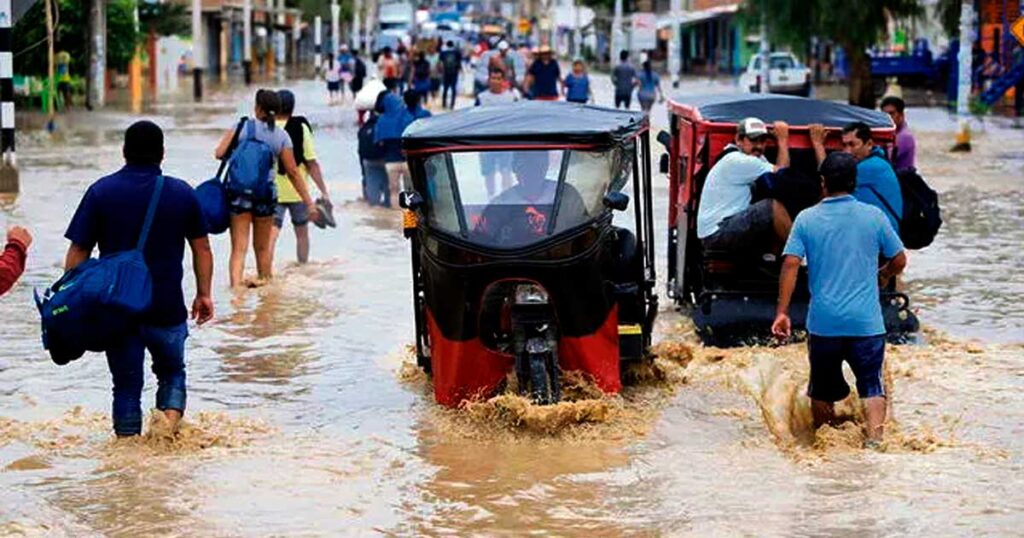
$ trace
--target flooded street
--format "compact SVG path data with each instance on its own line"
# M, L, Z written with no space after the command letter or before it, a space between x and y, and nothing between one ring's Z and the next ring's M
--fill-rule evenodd
M1024 132L993 125L975 135L975 153L950 155L954 127L943 112L909 109L909 121L918 134L918 166L942 198L945 223L933 247L911 254L906 283L926 328L920 345L891 348L889 369L896 422L884 453L864 452L851 428L810 433L802 393L806 372L804 346L723 350L700 348L666 297L661 300L661 371L607 404L602 420L563 428L557 434L517 433L435 405L423 378L403 370L413 339L409 250L397 211L370 209L361 204L355 114L349 107L329 107L319 82L290 82L298 97L297 110L314 124L319 158L336 205L337 230L312 230L312 264L294 265L294 237L287 226L278 248L276 281L235 297L227 282L228 237L214 236L216 320L192 331L188 341L189 425L173 446L154 438L115 443L109 428L110 381L104 357L93 353L65 367L56 367L41 348L31 288L47 286L59 276L67 243L62 233L89 183L121 166L122 131L134 118L124 112L78 113L52 139L43 132L26 132L19 140L22 194L0 206L0 225L27 223L35 236L25 276L0 303L0 535L228 536L277 535L704 535L870 536L1019 534L1024 518L1024 259ZM204 102L155 104L147 115L166 129L165 173L199 184L217 169L211 153L219 135L251 108L251 91L210 89ZM658 271L664 272L666 179L656 175ZM691 80L682 92L733 91L731 87ZM156 380L149 375L143 405L152 405ZM666 124L665 106L655 107L654 126ZM195 288L186 275L187 298Z

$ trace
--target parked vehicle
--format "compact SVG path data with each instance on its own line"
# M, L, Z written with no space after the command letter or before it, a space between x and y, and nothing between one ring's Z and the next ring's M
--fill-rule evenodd
M705 179L725 147L735 139L737 121L752 116L760 118L768 124L780 120L790 123L790 174L817 175L817 164L808 133L808 125L822 122L832 133L825 142L828 151L841 150L838 130L852 121L863 121L872 128L874 142L884 147L894 143L895 128L887 114L850 105L791 96L748 94L738 95L682 96L669 101L671 133L662 132L658 138L669 150L661 165L669 177L668 294L680 308L690 314L703 342L714 345L736 345L769 338L769 329L775 314L781 259L766 258L763 252L721 252L705 250L696 234L698 210ZM891 338L898 340L920 329L907 294L886 288L880 291L884 320ZM809 299L806 269L801 268L791 308L793 328L803 328ZM777 148L769 145L766 154L773 161Z
M514 373L519 392L544 405L559 401L562 372L579 371L607 393L619 392L621 362L645 357L657 308L655 278L648 122L644 114L562 102L522 102L512 105L464 109L415 122L402 137L412 177L412 190L403 192L400 201L406 211L406 236L410 239L418 365L432 375L436 401L453 407L465 400L492 395L503 387L509 373ZM632 187L633 207L627 212L630 198L623 189ZM624 221L622 227L612 224L614 214Z
M802 64L791 52L776 52L770 54L769 63L768 85L770 93L781 93L794 94L806 97L810 95L811 89L811 70ZM759 93L761 85L761 55L755 55L750 60L744 73L740 75L739 86L752 93Z
M381 3L378 9L375 50L380 51L386 46L394 48L405 38L412 35L415 27L415 11L413 5L407 0L394 0Z

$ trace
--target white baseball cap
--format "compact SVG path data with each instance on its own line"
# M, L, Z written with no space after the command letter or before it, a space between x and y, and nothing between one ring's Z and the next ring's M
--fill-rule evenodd
M748 117L738 122L738 135L746 137L750 139L757 139L769 134L766 125L761 119L754 117Z
M503 40L498 43L498 48L500 51L504 51L509 49L509 44L505 41Z

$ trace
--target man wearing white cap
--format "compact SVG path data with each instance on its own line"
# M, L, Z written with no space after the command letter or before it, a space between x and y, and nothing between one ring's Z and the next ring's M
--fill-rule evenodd
M706 249L734 251L757 247L767 239L772 240L773 253L777 254L788 237L793 222L784 206L776 200L766 199L751 205L753 184L763 174L787 167L790 161L788 142L789 127L785 122L777 121L773 125L778 151L777 162L774 167L764 156L766 142L770 136L766 124L758 118L748 117L739 122L735 142L726 146L718 161L709 172L701 195L697 221L697 235Z
M514 85L515 83L515 78L514 74L510 72L508 55L509 45L505 40L501 40L497 45L495 49L490 50L481 55L476 69L475 78L475 94L477 95L488 90L488 85L490 72L493 67L500 67L505 73L505 78Z

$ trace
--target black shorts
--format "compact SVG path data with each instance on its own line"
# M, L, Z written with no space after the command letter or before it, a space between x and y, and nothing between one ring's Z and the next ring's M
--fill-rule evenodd
M849 395L850 389L843 376L842 365L844 361L849 364L855 376L858 395L861 399L875 397L884 397L883 368L885 349L885 335L858 337L837 336L833 337L810 334L808 338L808 349L810 365L810 378L807 395L816 400L830 402L840 401Z
M746 209L722 220L716 232L701 241L706 249L724 251L741 251L753 248L760 248L764 246L764 239L769 236L773 225L773 200L765 199L751 205Z
M622 94L616 93L615 98L615 107L618 108L621 106L626 109L630 109L632 98L632 93L625 94L627 93Z

